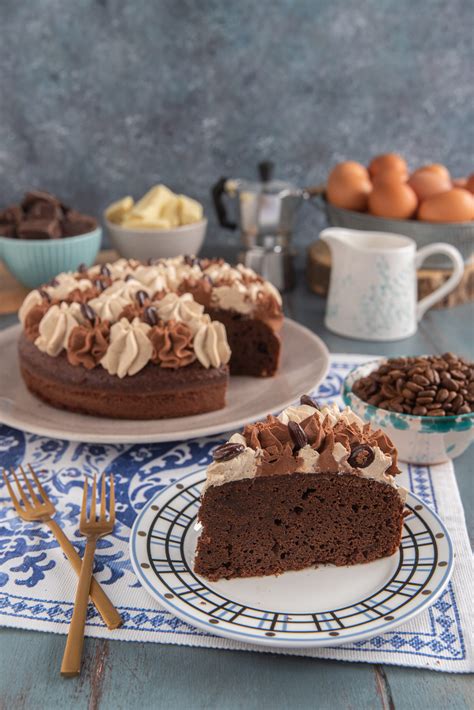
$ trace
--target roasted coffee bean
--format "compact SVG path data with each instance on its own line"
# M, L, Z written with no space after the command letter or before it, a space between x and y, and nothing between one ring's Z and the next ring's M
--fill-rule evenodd
M124 281L127 282L131 280L135 280L135 277L131 274L127 274L125 277Z
M434 397L428 396L430 397L417 397L416 402L417 405L426 405L431 403L434 401Z
M467 403L465 403L457 410L456 414L461 414L470 413L471 409Z
M49 281L48 285L54 287L58 285L59 285L59 281L55 278L53 278Z
M94 324L96 319L96 314L92 307L88 304L86 303L82 303L81 302L80 307L81 312L85 319L86 319L92 324Z
M185 264L192 267L200 262L199 261L196 257L194 257L189 255L185 255L183 258Z
M300 424L294 421L289 421L288 425L288 429L292 440L294 444L294 449L298 450L304 447L308 442L307 436Z
M369 445L365 444L361 444L353 448L349 457L348 458L348 462L351 467L356 468L366 468L373 462L375 458L375 454L373 449Z
M442 409L435 409L437 410L432 410L429 412L429 416L437 416L435 417L441 416L445 416L445 411Z
M45 290L40 288L38 291L42 298L47 301L51 303L51 299L49 295Z
M136 292L135 296L137 303L138 301L139 306L143 307L145 303L148 299L148 294L145 290L140 290Z
M77 267L77 271L80 273L86 273L88 270L88 268L86 264L82 263Z
M111 272L107 265L102 265L100 269L100 274L104 276L110 277L111 276Z
M412 413L412 414L421 416L425 416L426 415L428 410L427 409L425 406L417 406L413 408Z
M452 407L455 411L461 406L464 404L464 399L462 395L458 394L452 401Z
M416 393L420 392L423 390L423 386L414 382L410 381L406 383L406 388Z
M435 397L437 393L436 389L427 389L422 391L421 391L418 396L421 397L421 396L426 397Z
M159 320L157 309L153 306L149 306L144 309L143 314L143 320L151 326L156 326Z
M213 457L214 461L228 461L234 458L244 451L246 447L242 444L229 442L224 444L217 447L213 452Z
M101 291L105 290L106 286L104 282L102 280L98 279L97 279L93 281L93 283L94 287Z
M320 410L320 406L317 401L308 395L306 394L305 394L300 397L300 404L302 405L306 405L314 408L315 409Z
M428 386L429 386L430 382L424 375L418 374L414 374L412 377L413 382L423 387L424 388Z
M462 407L474 411L474 365L451 353L440 356L401 357L389 359L370 374L354 383L353 390L355 394L370 404L387 410L425 416L424 412L437 412L436 416L441 416L438 411L442 410L447 414L455 413Z

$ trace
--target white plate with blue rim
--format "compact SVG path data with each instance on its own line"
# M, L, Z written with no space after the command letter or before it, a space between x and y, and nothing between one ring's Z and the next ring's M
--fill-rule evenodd
M55 408L39 400L28 391L21 377L17 351L17 345L21 330L20 326L13 326L0 333L0 350L2 354L2 367L0 371L0 421L13 427L41 435L74 441L86 441L90 443L148 443L173 441L209 435L237 429L249 422L264 418L268 412L278 413L286 407L298 400L301 394L312 391L325 379L329 366L329 352L321 339L305 327L286 317L281 331L282 345L282 354L280 368L274 377L260 378L239 376L230 378L227 394L227 403L224 409L199 415L159 420L141 420L113 419L84 415Z
M413 494L409 492L406 504L409 514L405 519L401 547L394 555L367 564L343 567L325 565L280 575L212 582L194 573L193 564L198 534L196 527L201 489L205 480L205 469L200 468L176 481L159 493L137 516L130 538L130 554L135 573L143 586L163 607L192 626L233 640L270 647L302 648L332 646L359 641L392 630L412 618L434 603L446 587L452 574L454 558L451 539L442 521Z

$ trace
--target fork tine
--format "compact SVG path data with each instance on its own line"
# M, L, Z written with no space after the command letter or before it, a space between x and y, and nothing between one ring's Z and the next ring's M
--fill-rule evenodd
M110 490L109 497L109 521L113 526L115 523L115 495L114 482L114 478L113 474L110 474L110 482L109 486Z
M4 468L2 471L4 481L5 481L6 485L14 506L17 512L21 515L23 510L15 494L8 478L7 473Z
M106 513L107 515L106 506L106 477L105 473L102 474L101 489L101 494L100 517L100 522L106 522Z
M88 487L88 480L86 476L84 483L83 492L80 520L80 527L87 523L87 509Z
M30 494L31 498L32 501L34 505L41 505L41 503L36 494L30 482L27 477L25 472L22 466L20 465L19 464L19 468L26 485Z
M92 492L89 520L93 522L96 520L96 509L97 487L97 478L95 473L93 479Z
M43 500L46 504L51 502L49 497L45 490L41 484L31 465L32 464L28 464L28 467L33 478L39 490Z
M13 476L17 486L18 491L22 501L25 507L25 509L30 510L31 508L30 504L26 495L20 483L15 471L13 467L11 467L10 470Z

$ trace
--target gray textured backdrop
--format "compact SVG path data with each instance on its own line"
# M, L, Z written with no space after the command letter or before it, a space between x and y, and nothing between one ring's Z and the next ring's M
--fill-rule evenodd
M79 208L98 215L108 202L128 193L138 196L159 180L208 204L209 186L221 174L253 177L256 161L270 156L278 165L278 174L302 184L322 181L333 163L346 157L365 161L376 152L395 149L406 155L412 166L434 160L446 163L456 176L474 170L473 59L472 35L474 11L473 0L240 0L235 3L207 0L185 1L0 0L0 133L1 203L7 204L31 186L47 188ZM317 213L308 205L300 223L300 240L307 240L318 229ZM231 239L211 224L211 238Z

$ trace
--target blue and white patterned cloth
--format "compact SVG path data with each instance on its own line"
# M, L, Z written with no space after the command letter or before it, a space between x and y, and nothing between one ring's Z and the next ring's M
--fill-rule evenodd
M92 445L56 440L25 433L0 424L0 464L6 468L30 461L36 470L44 471L41 478L58 511L56 519L82 555L84 542L77 529L84 473L111 471L115 473L117 498L117 524L113 535L99 541L96 559L96 574L126 622L120 630L110 631L104 626L94 607L90 606L86 634L93 637L259 651L264 649L209 635L191 627L160 607L141 587L132 570L128 549L130 531L137 512L164 486L209 461L211 447L224 439L223 435L177 443L140 445ZM451 583L433 606L400 628L374 638L338 648L274 651L291 654L350 661L394 664L454 672L472 672L472 557L453 467L450 463L431 467L406 466L399 481L419 496L441 516L451 533L456 555L454 574ZM0 625L66 634L72 613L76 577L46 526L24 523L15 515L4 485L0 490ZM330 373L316 395L321 400L340 402L341 383L348 371L369 357L338 355L332 358Z

